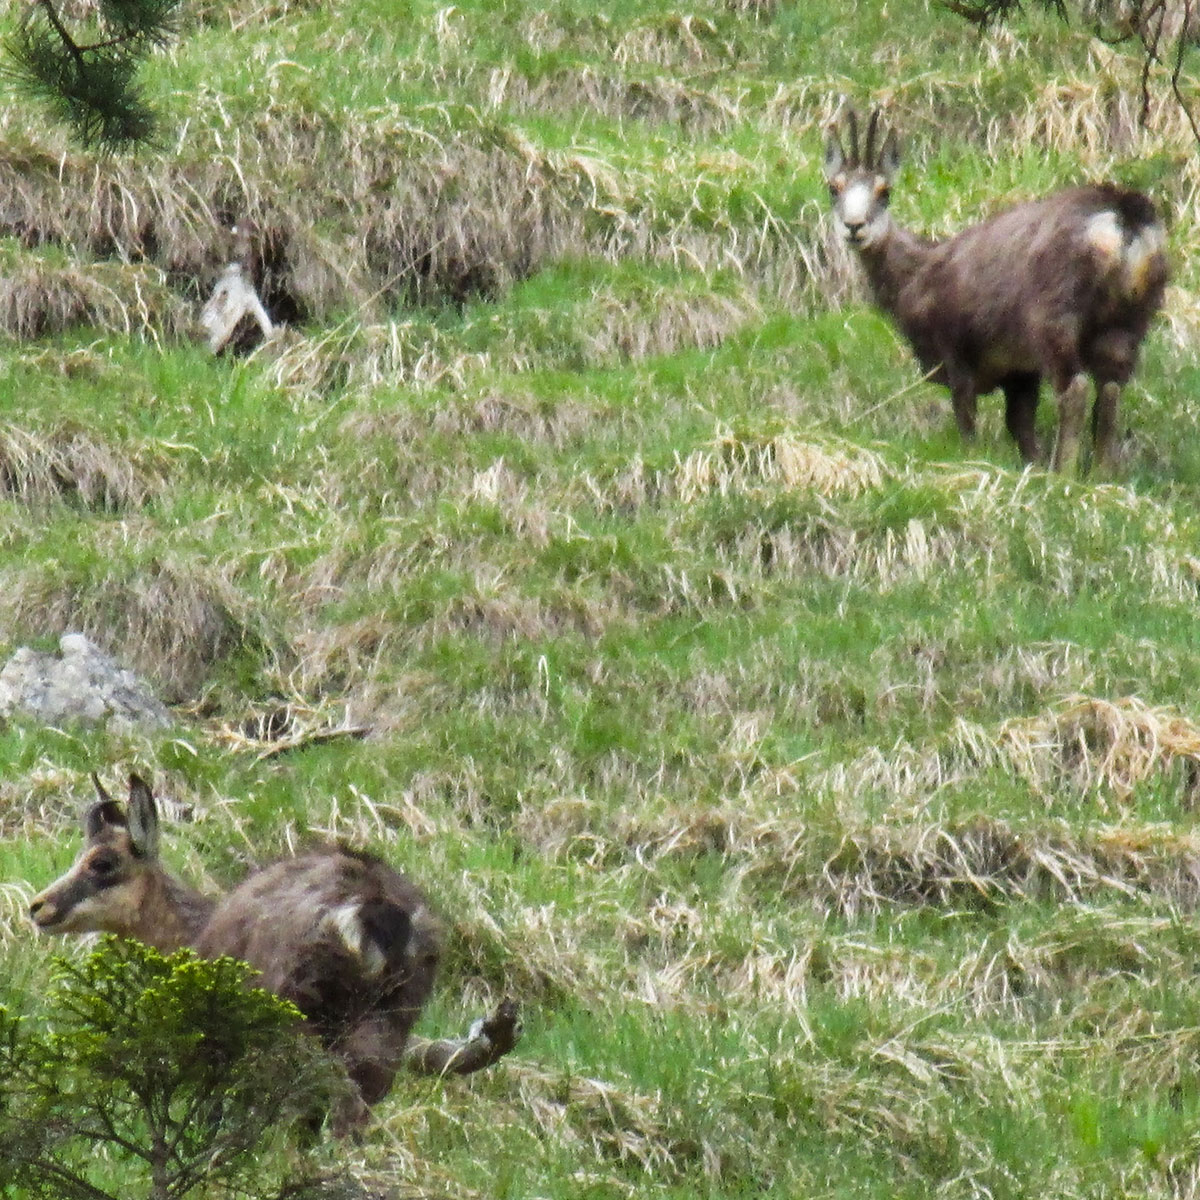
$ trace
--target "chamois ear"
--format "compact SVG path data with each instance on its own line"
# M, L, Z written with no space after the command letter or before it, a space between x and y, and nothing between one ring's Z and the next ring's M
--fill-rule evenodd
M109 828L125 828L127 823L121 805L109 797L93 803L84 814L83 825L87 842L94 842L100 839Z
M898 138L894 130L889 130L879 155L878 172L890 185L894 179L900 165L900 147Z
M141 777L134 773L130 775L129 785L128 822L131 844L134 854L143 860L154 861L158 858L159 836L159 826L157 810L150 787Z
M830 124L826 130L826 135L823 166L826 180L830 183L845 167L845 155L834 125Z

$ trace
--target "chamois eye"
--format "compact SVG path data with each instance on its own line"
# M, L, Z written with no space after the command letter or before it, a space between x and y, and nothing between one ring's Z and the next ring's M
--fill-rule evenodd
M115 873L118 867L118 861L115 857L105 856L101 856L92 860L90 864L90 869L93 874L102 877L107 877Z

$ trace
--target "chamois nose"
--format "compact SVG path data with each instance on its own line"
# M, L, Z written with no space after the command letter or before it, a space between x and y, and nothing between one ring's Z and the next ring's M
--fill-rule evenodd
M857 221L855 222L845 222L846 236L849 241L853 242L857 242L861 240L866 223L865 221Z
M39 897L30 902L29 911L30 918L36 922L39 911L43 909L45 905L45 900Z

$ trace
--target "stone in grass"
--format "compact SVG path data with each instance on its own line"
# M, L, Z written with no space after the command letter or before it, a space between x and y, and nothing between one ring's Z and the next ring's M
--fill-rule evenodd
M116 730L165 728L173 722L169 711L153 694L145 682L104 653L82 634L72 633L60 637L61 657L51 652L40 652L27 647L19 648L0 672L0 718L20 712L50 726L81 722L109 724Z

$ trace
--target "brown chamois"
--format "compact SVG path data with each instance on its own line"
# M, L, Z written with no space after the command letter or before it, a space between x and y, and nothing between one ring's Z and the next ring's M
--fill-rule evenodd
M113 801L93 775L99 798L84 815L86 844L70 870L33 900L29 912L38 929L56 933L109 932L141 941L166 953L188 945L207 958L230 956L247 961L257 972L256 982L295 1004L316 1036L342 1061L358 1093L334 1117L335 1131L344 1132L366 1119L366 1107L383 1098L401 1064L430 1074L465 1074L491 1064L514 1046L520 1032L515 1005L506 1000L464 1040L410 1040L409 1033L431 992L440 951L440 931L424 897L413 883L372 855L338 846L283 860L254 873L222 900L208 899L169 874L159 863L159 817L150 787L136 774L130 776L128 806Z
M1097 389L1092 418L1093 464L1102 470L1114 464L1120 390L1131 376L1150 321L1161 306L1168 276L1164 230L1150 200L1142 193L1107 184L1076 187L1015 206L944 241L935 243L897 226L888 213L889 192L901 158L894 129L876 150L880 111L869 116L864 152L860 155L856 114L847 112L848 155L839 137L836 118L828 129L823 166L838 226L862 263L875 303L895 320L927 373L950 389L955 420L965 440L975 436L977 396L1000 387L1005 397L1007 427L1025 462L1037 459L1035 420L1040 379L1047 376L1058 398L1058 427L1049 465L1062 471L1074 469L1086 413L1089 374Z

